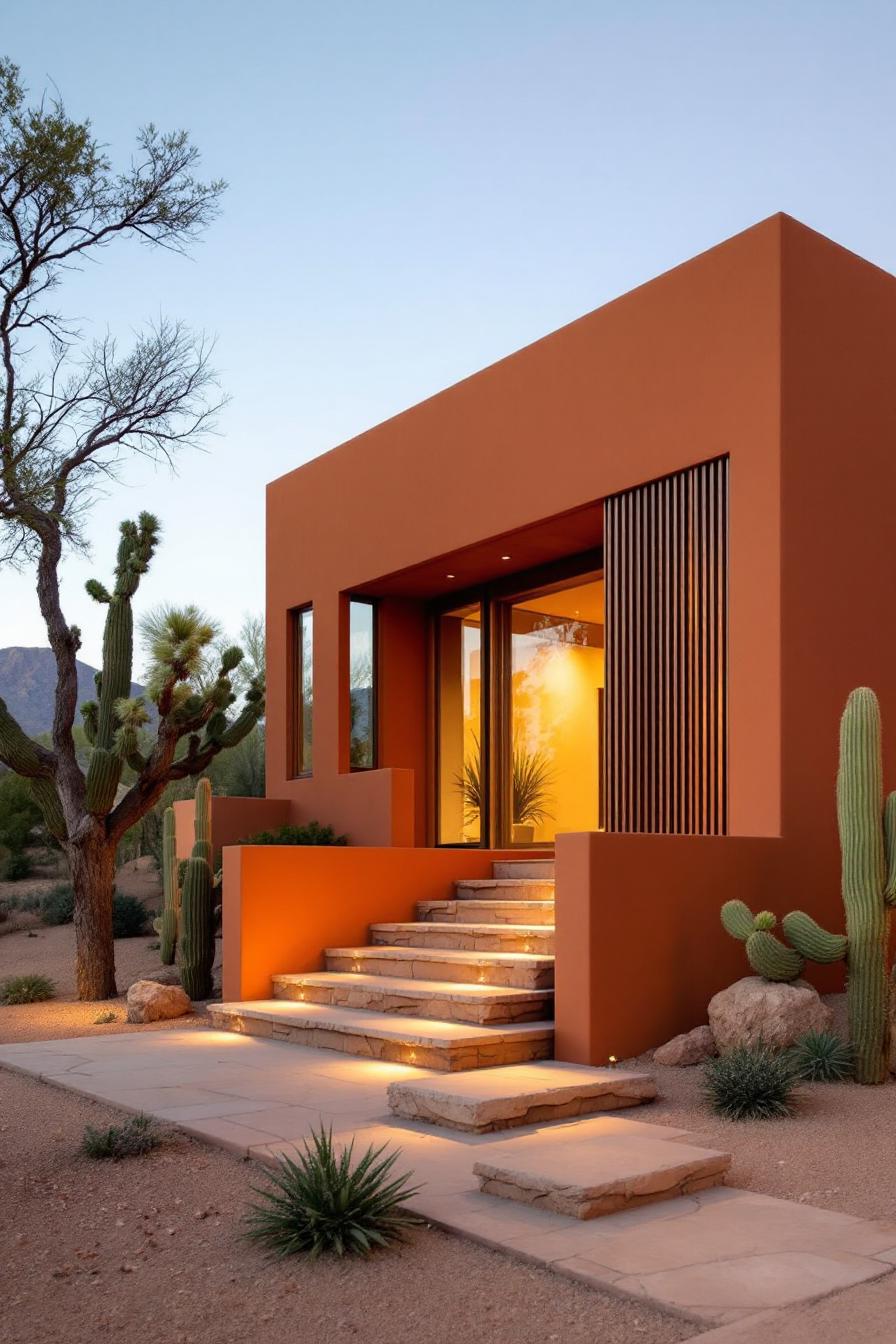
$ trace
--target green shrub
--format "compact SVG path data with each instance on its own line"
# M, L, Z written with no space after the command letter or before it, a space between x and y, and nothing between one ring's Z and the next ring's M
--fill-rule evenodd
M7 881L17 881L29 877L32 871L31 859L25 852L12 852L6 860L3 870L3 879Z
M72 888L69 884L59 884L44 895L39 901L37 908L41 919L44 924L51 926L58 926L72 922L74 914L74 894Z
M86 1126L82 1142L82 1150L85 1155L95 1159L105 1159L117 1161L129 1157L140 1156L150 1151L160 1143L161 1135L152 1117L141 1113L131 1117L120 1125L113 1125L101 1130Z
M245 845L275 845L342 846L347 844L347 836L336 834L331 826L322 826L315 820L304 826L285 825L274 831L263 831L242 840L238 843Z
M48 1000L54 996L56 987L55 982L50 978L40 974L26 974L8 978L0 984L0 1002L9 1005L24 1004Z
M246 1218L248 1238L278 1256L306 1253L313 1259L325 1252L364 1255L402 1239L405 1230L420 1221L400 1206L420 1188L408 1186L409 1174L392 1177L391 1172L401 1150L384 1157L385 1146L370 1148L352 1168L353 1141L337 1159L332 1145L332 1130L311 1133L311 1144L304 1143L304 1152L297 1151L297 1161L281 1156L279 1170L265 1173L270 1185L267 1189L254 1188L264 1204L252 1206Z
M114 938L126 938L140 936L147 932L149 913L142 901L130 895L116 894L113 899L113 909L112 914L113 934Z
M763 1045L753 1047L737 1047L707 1062L704 1068L704 1090L712 1109L718 1114L730 1119L767 1119L789 1115L792 1111L792 1091L797 1081L791 1061L786 1054L778 1053Z
M115 1012L109 1009L108 1011L102 1012L93 1020L95 1024L100 1025L109 1024L117 1021L117 1016Z
M799 1039L790 1052L790 1062L796 1076L800 1079L816 1082L840 1082L852 1077L854 1070L854 1056L851 1047L834 1034L827 1031L811 1031Z

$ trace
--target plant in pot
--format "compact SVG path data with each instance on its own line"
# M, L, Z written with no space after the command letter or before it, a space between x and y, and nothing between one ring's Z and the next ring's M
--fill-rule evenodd
M551 796L550 789L554 781L554 773L548 756L541 750L531 751L515 742L512 757L512 843L534 843L535 828L554 816L546 807Z
M551 798L550 788L554 780L554 773L548 756L541 750L530 751L515 741L512 756L512 828L511 837L514 844L534 843L535 828L553 816L546 806ZM465 759L462 772L455 777L455 785L462 796L465 820L468 824L477 821L482 814L483 786L481 751L478 740L474 738L474 751Z

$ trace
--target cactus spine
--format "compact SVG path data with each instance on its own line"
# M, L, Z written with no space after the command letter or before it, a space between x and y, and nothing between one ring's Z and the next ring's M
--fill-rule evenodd
M211 862L211 785L206 777L198 781L195 797L194 844L192 855L187 864L180 899L180 968L183 988L192 1000L207 1000L212 992L215 943L215 879Z
M889 1073L891 1034L889 1017L890 985L887 969L890 910L896 899L896 793L891 793L883 804L881 722L878 700L869 688L859 688L850 694L841 720L839 765L837 779L837 809L842 868L841 887L846 919L846 935L829 933L803 911L790 912L781 923L792 948L777 941L762 914L754 920L748 907L739 901L728 902L722 909L722 923L729 933L745 942L752 967L768 979L788 980L800 975L805 959L824 964L845 959L847 972L847 999L850 1035L855 1055L857 1082L873 1084L886 1081Z
M173 964L176 953L181 896L178 878L178 863L176 855L175 818L173 806L165 809L163 818L162 869L164 904L159 928L161 962L166 965Z

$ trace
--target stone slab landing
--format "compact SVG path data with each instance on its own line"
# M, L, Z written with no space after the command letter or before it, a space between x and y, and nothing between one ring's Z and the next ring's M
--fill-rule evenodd
M596 1069L549 1060L456 1075L451 1077L392 1083L388 1089L389 1108L395 1116L471 1133L483 1133L641 1105L657 1096L652 1075L618 1069Z
M438 1128L389 1115L386 1094L389 1083L425 1082L422 1072L400 1064L219 1031L176 1029L0 1046L0 1063L128 1111L142 1111L243 1156L272 1165L303 1142L314 1128L330 1125L339 1146L356 1137L356 1152L380 1142L401 1150L398 1169L411 1172L421 1188L411 1207L428 1221L602 1289L641 1299L693 1322L695 1331L719 1326L718 1340L756 1344L795 1337L786 1329L791 1310L821 1298L847 1305L855 1286L891 1275L896 1261L896 1222L875 1222L728 1187L718 1187L586 1220L533 1205L482 1194L474 1164L527 1171L536 1145L554 1145L559 1162L610 1143L639 1140L669 1151L668 1163L678 1162L689 1141L684 1131L643 1122L627 1113L588 1116L548 1126L480 1134ZM885 1340L888 1333L845 1330L838 1341ZM81 1134L66 1134L61 1141L74 1151Z

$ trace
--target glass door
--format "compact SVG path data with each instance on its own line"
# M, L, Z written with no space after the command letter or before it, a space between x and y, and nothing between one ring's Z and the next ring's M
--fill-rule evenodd
M601 748L604 675L603 576L596 576L546 592L538 592L507 602L499 623L506 648L503 671L504 730L501 736L503 806L499 807L504 833L499 844L526 845L552 844L558 831L590 831L599 827Z
M438 617L436 634L438 729L438 792L437 843L443 845L479 845L487 842L488 801L484 728L484 699L485 649L483 611L481 604L473 603L443 613Z

